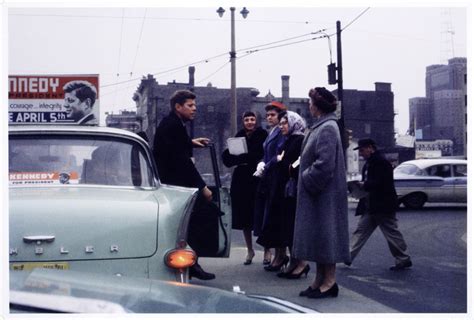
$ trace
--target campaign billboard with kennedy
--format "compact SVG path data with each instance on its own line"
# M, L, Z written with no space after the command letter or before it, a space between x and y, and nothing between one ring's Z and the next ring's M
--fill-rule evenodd
M66 124L99 125L99 75L10 75L8 83L9 87L9 124Z

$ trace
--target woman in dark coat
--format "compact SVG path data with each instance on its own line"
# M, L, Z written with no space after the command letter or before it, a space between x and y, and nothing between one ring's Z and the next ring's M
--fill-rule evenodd
M278 114L286 111L287 107L278 101L273 101L265 106L267 124L271 128L268 136L263 144L264 154L262 161L257 166L254 176L259 177L260 179L257 189L255 208L254 235L258 237L260 236L271 214L270 209L270 204L273 200L271 196L275 187L274 182L276 173L274 164L277 162L278 149L283 145L284 137L280 132ZM272 263L272 269L277 266L281 266L287 263L288 259L286 252L276 251L272 261L271 247L264 246L264 256L263 263L266 269Z
M228 167L236 166L233 172L231 186L232 218L232 229L243 230L244 237L247 248L247 256L244 264L247 265L251 263L255 253L253 249L252 238L252 233L254 218L254 209L256 188L258 183L258 178L252 176L256 169L257 164L263 156L263 143L268 135L266 131L260 127L256 127L256 114L250 111L246 111L243 115L242 119L244 128L237 133L235 137L245 137L247 145L248 153L237 155L230 155L228 148L223 152L222 157L224 165Z
M311 127L304 140L301 154L296 215L293 248L293 254L300 259L316 262L316 276L310 287L300 293L300 296L305 296L313 298L337 297L339 290L336 281L336 263L350 261L349 246L347 189L345 163L342 145L336 116L334 112L337 106L337 100L327 89L318 87L310 90L310 112L317 120Z
M299 158L306 123L297 113L290 111L279 113L279 127L284 138L284 142L279 148L277 152L276 162L272 163L270 167L274 173L271 177L271 187L269 190L267 216L266 222L258 239L257 243L265 247L275 248L275 257L281 257L280 261L275 258L271 265L265 268L268 271L276 271L280 270L283 264L288 261L286 254L286 247L291 248L296 204L296 194L290 195L285 192L287 185L290 180L290 171L291 165Z

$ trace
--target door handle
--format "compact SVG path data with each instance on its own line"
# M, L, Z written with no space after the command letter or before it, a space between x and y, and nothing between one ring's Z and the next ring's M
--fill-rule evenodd
M25 236L23 237L23 241L26 243L31 243L35 242L39 244L42 242L52 242L55 240L55 236L44 235L40 235L38 236Z

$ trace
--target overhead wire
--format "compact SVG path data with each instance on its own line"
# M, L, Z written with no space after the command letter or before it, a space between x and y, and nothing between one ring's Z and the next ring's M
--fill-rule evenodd
M228 60L226 63L225 63L212 73L198 81L197 84L199 84L203 82L216 74L230 63Z
M247 54L244 56L242 58L252 53L285 46L318 39L322 38L324 37L316 37L300 41L297 41L277 46L265 48L264 49L249 51L248 50L252 48L258 48L263 46L267 46L275 43L279 43L290 40L313 34L317 34L321 32L321 30L328 30L326 29L322 29L320 30L302 35L292 37L268 43L247 48L238 50L235 52L240 52L244 51L249 54ZM161 75L186 68L192 65L199 65L197 64L207 63L212 60L228 55L228 52L200 60L195 62L189 63L176 67L166 70L160 72L152 73L153 76ZM100 87L103 88L125 83L142 79L140 78L134 78L111 84L107 84Z
M345 30L347 28L357 20L363 15L371 8L369 7L367 8L357 16L343 28L342 27L341 32Z
M137 57L143 32L145 21L146 20L147 8L145 8L144 16L143 17L141 26L140 33L135 54L132 64L131 70L130 73L130 77L132 77Z

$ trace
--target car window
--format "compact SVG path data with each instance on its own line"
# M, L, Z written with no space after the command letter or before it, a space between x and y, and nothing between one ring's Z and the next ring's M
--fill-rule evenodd
M450 177L451 175L451 166L448 164L444 164L442 165L437 165L426 168L428 175L432 176L436 176L444 178Z
M416 175L424 175L426 174L415 165L411 164L401 164L395 168L394 171L395 174L399 174Z
M467 165L453 165L453 175L456 177L467 177Z
M51 135L42 137L20 136L11 136L9 143L9 178L11 185L28 185L87 184L121 186L136 186L149 187L153 185L153 172L148 162L143 149L138 143L124 139L105 137L84 136L84 137Z

